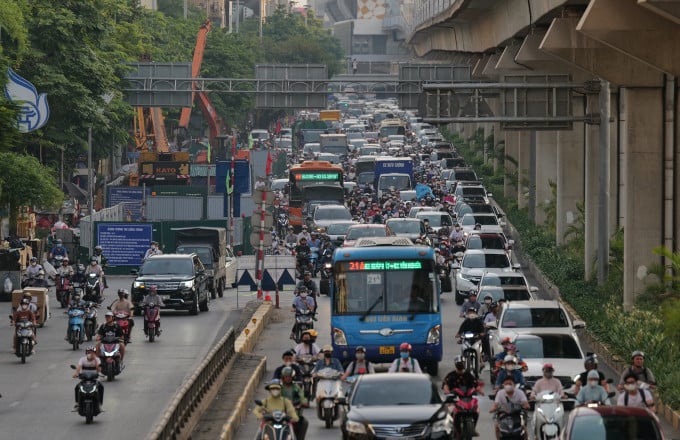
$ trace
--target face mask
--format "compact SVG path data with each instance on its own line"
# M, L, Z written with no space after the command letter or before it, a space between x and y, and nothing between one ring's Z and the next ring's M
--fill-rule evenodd
M23 310L27 310L28 309L28 305L24 304L22 304L21 307Z
M484 300L485 304L490 304L492 301L492 299L486 299Z
M400 352L400 357L403 359L408 359L409 355L409 353L407 352Z
M507 392L505 393L509 393L513 391L514 387L513 385L507 384L508 385L504 385L504 390Z
M360 361L365 359L365 354L363 353L357 353L356 355L356 359Z
M274 397L278 397L280 395L281 391L280 389L272 389L270 392L270 394Z
M468 313L468 318L471 319L475 319L479 316L475 313L470 313L469 315Z
M37 262L31 262L31 266L36 266L37 264Z
M551 372L547 372L543 374L546 379L549 379L553 377L553 373Z
M307 297L307 293L305 292L301 293L300 294L301 298L305 298Z
M96 260L95 262L94 260L91 264L92 266L96 266L97 264Z
M635 384L625 384L624 387L627 391L634 391L637 387L637 385Z
M507 371L513 371L515 369L515 365L511 364L506 364L505 367Z
M87 357L88 360L91 361L94 359L94 354L88 354Z
M56 246L57 248L61 248L62 246L62 244L57 244Z
M152 251L153 250L156 250L157 249L156 246L151 246Z
M588 383L590 387L594 387L598 385L598 380L589 380Z
M332 357L332 353L324 353L324 357L327 359L333 358Z
M312 342L308 339L304 339L306 340L302 340L303 344L309 345Z

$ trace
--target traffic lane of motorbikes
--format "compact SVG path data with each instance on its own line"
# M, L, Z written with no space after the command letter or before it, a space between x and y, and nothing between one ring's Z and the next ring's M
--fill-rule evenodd
M124 371L111 383L104 381L104 413L96 417L93 425L85 425L85 419L72 411L74 403L74 388L78 381L72 378L73 371L68 367L83 356L86 343L77 352L64 340L68 319L56 301L54 287L50 287L52 317L44 328L38 329L38 343L35 354L24 365L11 351L12 326L3 326L0 334L5 342L0 351L0 424L2 428L2 438L42 438L65 439L78 438L86 433L101 438L140 438L146 436L182 382L229 327L237 324L240 312L234 310L236 303L235 289L225 292L224 298L211 301L211 310L193 317L181 312L161 311L162 336L151 345L143 336L143 323L141 317L136 317L132 343L127 350ZM130 288L132 277L112 277L108 279L109 287L105 292L105 298L97 320L102 323L104 310L115 298L115 292L120 288ZM0 304L9 310L10 302Z
M295 343L288 338L294 321L294 313L290 312L293 296L291 292L280 295L280 308L261 336L255 348L255 353L267 356L267 371L257 390L256 399L263 399L268 395L263 386L271 377L275 368L282 364L281 355L285 349L294 347ZM459 307L454 303L452 293L445 293L442 298L442 308L445 344L444 349L444 358L440 365L440 375L435 380L438 386L446 374L453 369L453 362L456 355L460 353L460 347L453 338L463 320L459 316ZM340 419L334 423L332 429L326 429L324 422L317 417L315 404L311 402L311 408L303 410L303 415L308 419L309 423L306 439L313 440L322 440L328 438L340 438ZM488 412L492 403L488 396L492 389L488 382L488 370L484 369L481 377L485 383L485 396L479 396L480 417L478 427L481 438L488 439L495 438L492 416ZM319 335L317 343L320 347L330 343L330 302L328 296L322 296L319 302L317 322L314 323ZM252 440L257 432L258 423L250 412L235 437L240 440ZM389 365L380 365L377 369L384 372ZM251 411L255 404L249 401L249 408ZM318 277L315 282L319 282Z

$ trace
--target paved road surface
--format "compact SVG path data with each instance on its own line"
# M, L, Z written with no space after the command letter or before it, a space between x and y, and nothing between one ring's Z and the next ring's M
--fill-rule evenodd
M214 342L222 336L229 327L237 322L240 312L234 310L236 302L236 289L226 291L224 298L212 300L210 310L195 317L178 312L162 312L163 335L156 343L150 344L144 339L142 318L138 316L133 333L133 342L126 353L126 370L111 383L105 383L104 413L97 416L93 425L85 425L84 418L73 412L75 380L68 365L76 363L85 352L74 352L64 340L67 318L58 307L52 309L52 318L44 329L39 329L36 355L29 357L24 366L11 351L12 327L6 324L0 327L0 392L0 425L3 439L70 439L87 437L95 439L144 438L192 367L201 361ZM130 288L132 276L110 277L104 305L108 305L115 299L117 288ZM0 303L7 316L10 303ZM52 287L51 304L56 304ZM241 306L249 299L241 297ZM100 322L104 313L100 311Z

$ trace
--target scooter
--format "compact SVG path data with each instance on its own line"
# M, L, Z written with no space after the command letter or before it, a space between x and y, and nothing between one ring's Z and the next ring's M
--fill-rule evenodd
M100 304L103 300L103 296L101 292L100 285L100 277L94 273L90 273L87 277L85 285L85 294L83 298L86 301L94 301Z
M338 419L339 415L339 409L336 399L342 396L342 390L340 376L343 374L333 368L323 368L317 372L316 396L317 400L317 417L325 422L325 428L330 429L333 425L334 421Z
M130 314L127 312L116 312L114 316L116 320L118 326L121 330L123 334L123 340L126 345L130 343Z
M26 358L33 354L33 344L34 327L32 322L27 320L22 320L14 323L16 336L15 355L20 358L22 364L26 362Z
M313 323L314 311L310 309L297 309L295 313L296 327L296 331L294 335L294 339L297 344L301 342L302 333L306 330L313 329Z
M68 325L68 341L72 346L74 350L78 350L80 345L83 341L84 337L84 330L85 310L78 308L71 308L67 313L69 318Z
M161 332L160 325L160 307L156 304L150 303L145 306L144 315L145 329L145 333L150 343L154 342L156 337L160 336Z
M286 414L282 411L277 410L270 413L265 413L264 415L259 429L258 438L272 440L295 440L295 435L290 424L291 417ZM255 400L255 404L262 407L263 403L259 400Z
M114 336L105 336L101 342L100 356L102 369L103 374L107 377L107 381L113 381L115 377L122 372L120 358L121 356L120 351L120 347L118 338Z
M303 355L298 359L298 363L302 372L302 386L305 397L309 400L313 394L313 387L312 370L314 369L316 360L312 355L308 354L307 355Z
M476 388L459 387L451 391L456 399L453 408L454 431L456 440L471 440L475 432L475 416L478 412L478 401L476 397Z
M332 291L333 287L333 274L332 265L331 261L325 261L321 267L319 293L329 296Z
M462 347L461 348L461 353L466 365L466 369L472 373L477 378L479 378L481 353L481 341L480 336L471 332L467 332L462 335L461 340Z
M97 310L98 304L90 301L86 303L85 314L84 329L85 335L88 341L91 341L94 336L96 332L97 326Z
M319 248L317 247L311 247L310 250L311 252L309 258L309 266L311 266L312 277L316 277L318 271L317 262L319 258Z
M60 304L63 309L69 306L71 293L73 289L71 282L69 278L58 275L55 278L55 285L56 297Z
M448 264L437 264L437 270L439 279L442 293L447 292L452 292L452 284L450 276L450 269Z
M526 413L520 404L504 403L499 408L496 414L496 418L498 422L501 440L522 440L526 438Z
M545 391L538 394L536 397L535 407L533 415L533 422L535 438L538 440L551 440L558 439L564 426L564 408L558 395L550 391Z
M99 389L100 389L99 374L96 370L81 370L78 377L81 380L77 387L78 414L86 418L86 424L91 424L95 416L99 415L101 411ZM71 365L71 369L76 369L76 365Z

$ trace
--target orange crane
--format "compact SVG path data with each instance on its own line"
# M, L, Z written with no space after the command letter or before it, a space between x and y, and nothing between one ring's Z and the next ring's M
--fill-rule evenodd
M205 92L200 91L198 92L192 92L192 103L197 96L197 103L209 127L210 135L209 135L211 146L216 147L213 144L217 136L221 134L223 125L223 121L219 117ZM207 36L212 28L211 21L207 18L205 22L199 29L192 62L192 78L198 78L200 71L207 41ZM182 107L179 123L179 127L188 130L192 107ZM196 88L194 83L191 88Z

